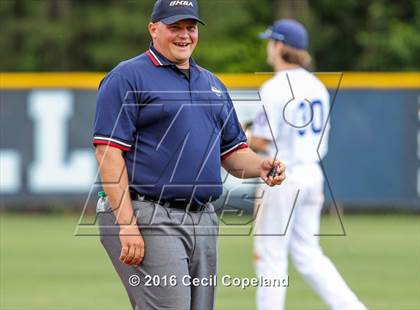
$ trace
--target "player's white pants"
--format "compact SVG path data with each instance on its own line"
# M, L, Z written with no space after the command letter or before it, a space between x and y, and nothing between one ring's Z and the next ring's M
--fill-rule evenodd
M256 274L265 278L276 278L281 279L288 275L288 256L289 252L297 270L330 308L339 310L350 309L354 310L367 308L358 299L344 281L332 263L323 253L319 243L319 237L313 235L319 233L321 208L324 200L323 191L323 174L317 163L303 166L288 167L286 181L281 185L273 188L265 187L262 210L257 211L256 235L254 244L256 259ZM257 287L257 306L259 310L278 309L284 309L286 291L286 287Z

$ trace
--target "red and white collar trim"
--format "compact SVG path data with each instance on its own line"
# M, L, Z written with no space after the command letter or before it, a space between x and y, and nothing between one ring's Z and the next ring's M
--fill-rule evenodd
M155 51L153 47L152 47L148 50L147 49L146 54L154 65L158 67L162 66L171 65L175 65L172 63L157 52ZM190 66L196 66L196 64L192 58L189 60ZM199 68L200 71L202 71L202 68Z
M154 52L150 49L146 52L146 53L155 66L163 66L163 64Z

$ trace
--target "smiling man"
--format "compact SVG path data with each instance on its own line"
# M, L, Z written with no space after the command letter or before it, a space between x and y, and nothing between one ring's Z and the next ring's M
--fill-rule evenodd
M186 19L167 25L161 22L149 24L149 30L153 40L154 48L158 51L166 58L171 60L179 69L184 70L189 69L189 59L197 44L198 40L198 31L197 22L192 19Z
M122 62L107 75L101 83L98 94L93 138L103 186L110 203L106 212L98 215L102 242L128 293L133 309L213 309L214 300L216 265L216 243L218 231L218 220L211 203L222 194L221 166L235 176L242 178L261 177L270 187L279 184L285 179L284 166L281 162L259 157L247 147L246 137L239 124L230 98L224 85L213 74L197 65L191 57L198 42L198 23L203 24L198 15L198 5L196 1L172 1L158 0L155 5L148 27L152 42L148 51L132 59ZM266 176L274 168L274 173Z

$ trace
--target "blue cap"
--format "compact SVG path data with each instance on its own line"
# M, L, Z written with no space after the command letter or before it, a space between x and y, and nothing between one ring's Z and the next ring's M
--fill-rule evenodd
M195 0L157 0L154 6L153 11L151 17L151 21L155 22L159 21L165 24L172 24L185 19L192 19L204 25L204 23L199 17L199 11L198 2Z
M259 37L263 39L271 39L282 42L285 44L297 49L306 49L308 45L308 35L306 30L304 26L300 23L294 20L288 19L283 19L277 21L269 28L264 32L259 34Z

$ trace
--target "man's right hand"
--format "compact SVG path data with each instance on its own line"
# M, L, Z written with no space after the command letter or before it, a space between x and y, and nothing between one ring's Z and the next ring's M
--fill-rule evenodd
M140 231L137 225L124 225L120 227L120 231L119 236L121 244L121 248L120 261L128 265L137 265L141 263L144 257L144 242L143 238L140 233Z

